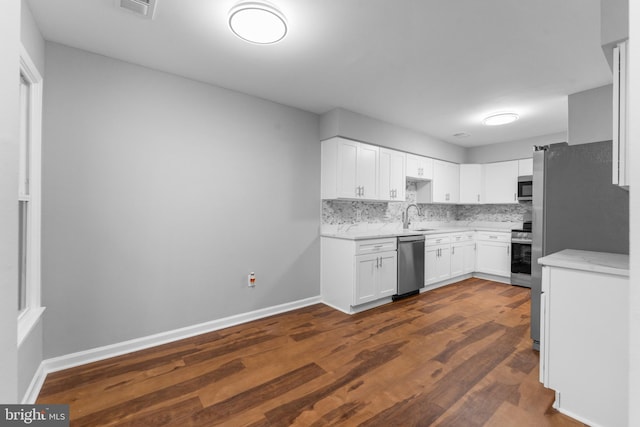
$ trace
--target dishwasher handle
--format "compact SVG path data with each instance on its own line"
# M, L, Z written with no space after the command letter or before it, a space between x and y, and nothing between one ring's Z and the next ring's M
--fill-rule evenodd
M398 243L409 242L425 241L425 236L423 235L411 235L409 236L398 236Z

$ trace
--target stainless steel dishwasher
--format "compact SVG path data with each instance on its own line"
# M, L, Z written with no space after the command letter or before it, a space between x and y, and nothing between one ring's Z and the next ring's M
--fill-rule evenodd
M409 235L407 236L399 236L397 244L397 275L398 289L397 294L392 297L394 301L398 299L419 293L419 289L425 286L425 235Z

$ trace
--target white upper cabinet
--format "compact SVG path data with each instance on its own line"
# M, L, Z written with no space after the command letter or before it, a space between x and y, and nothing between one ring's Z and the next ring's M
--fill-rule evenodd
M378 196L378 164L379 148L377 147L342 138L336 137L322 142L322 199L359 199L376 200Z
M518 160L484 164L483 169L484 181L483 185L484 189L485 203L492 204L502 204L517 203L517 180L519 172Z
M432 188L432 202L437 203L459 203L460 179L460 165L453 163L436 160L434 160Z
M433 166L434 160L429 158L406 153L406 177L411 179L424 180L429 180L433 179Z
M527 159L522 159L518 160L518 176L528 176L533 175L533 159L531 158L525 158Z
M460 203L465 204L475 204L484 203L483 186L483 165L479 164L460 164Z
M405 190L406 186L405 171L405 153L392 150L380 148L379 153L379 183L378 190L379 200L388 201L405 201Z

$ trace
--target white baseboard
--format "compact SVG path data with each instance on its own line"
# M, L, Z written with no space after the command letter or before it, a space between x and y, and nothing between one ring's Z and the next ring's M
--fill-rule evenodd
M186 327L96 348L48 359L42 361L23 398L22 404L30 404L35 403L41 388L44 383L47 374L66 369L145 349L156 346L229 327L241 324L301 308L322 302L320 296L309 298L249 312Z
M511 285L510 277L496 276L498 275L489 274L485 273L473 272L473 277L489 280L497 282Z
M24 395L21 404L33 404L36 402L37 398L46 378L47 372L45 373L44 360L39 366L34 375L31 382L28 387Z

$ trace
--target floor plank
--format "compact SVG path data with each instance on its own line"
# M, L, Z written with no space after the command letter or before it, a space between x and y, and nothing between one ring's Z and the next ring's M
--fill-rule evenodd
M529 335L529 289L473 278L368 311L350 316L320 304L157 347L51 374L47 377L37 403L69 403L72 426L211 426L215 425L276 426L530 426L579 426L583 424L551 410L555 392L545 389L538 381L538 353L532 350Z

